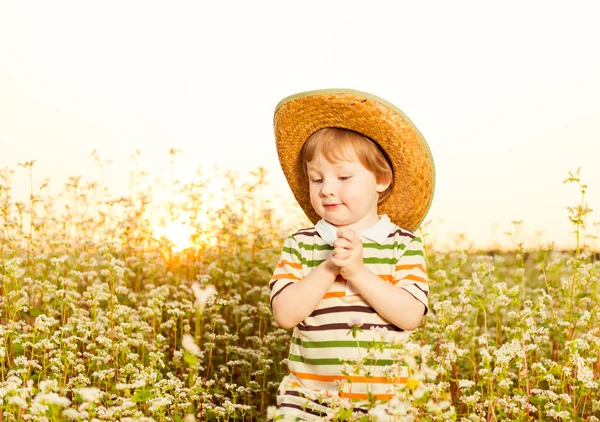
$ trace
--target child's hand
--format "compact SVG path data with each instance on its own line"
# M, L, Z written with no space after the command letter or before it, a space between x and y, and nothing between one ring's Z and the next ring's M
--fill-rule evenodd
M328 272L332 273L333 275L338 276L340 273L340 267L333 263L332 259L332 255L330 255L322 264Z
M340 229L338 232L338 237L334 243L334 250L331 257L331 260L333 264L339 267L340 275L346 280L351 281L361 272L365 269L363 261L363 250L361 238L351 230L347 229Z

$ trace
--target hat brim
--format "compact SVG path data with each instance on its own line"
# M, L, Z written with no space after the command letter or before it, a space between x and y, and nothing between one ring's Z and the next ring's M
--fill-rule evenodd
M300 153L305 141L318 130L329 127L349 129L362 134L374 141L385 151L393 167L394 181L391 193L378 207L378 214L388 214L391 220L399 226L414 231L420 226L431 206L435 183L435 167L430 149L422 134L407 116L397 107L383 99L368 93L347 89L328 89L299 93L285 98L277 105L274 115L274 127L278 157L284 174L297 201L310 220L315 224L320 218L310 203L309 186L301 166Z

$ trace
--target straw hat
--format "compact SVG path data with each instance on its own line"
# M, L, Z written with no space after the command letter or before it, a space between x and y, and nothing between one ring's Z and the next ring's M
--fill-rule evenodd
M285 98L277 105L274 115L274 127L278 156L284 174L297 201L312 222L316 223L320 218L311 205L309 193L309 184L304 175L301 167L300 154L304 142L314 133L322 128L333 127L348 129L361 133L379 144L386 153L392 165L394 183L390 196L378 206L378 214L387 214L394 223L401 227L414 231L421 224L431 205L434 191L435 170L431 152L422 134L404 113L392 104L372 94L348 89L327 89L299 93Z

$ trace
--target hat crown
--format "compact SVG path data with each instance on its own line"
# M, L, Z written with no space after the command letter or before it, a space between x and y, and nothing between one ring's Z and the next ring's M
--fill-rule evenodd
M372 94L348 89L325 89L299 93L286 97L276 105L274 116L274 127L278 156L284 174L297 201L312 222L316 223L320 218L311 205L308 190L308 184L301 169L300 152L305 141L315 132L326 127L338 127L361 133L376 142L386 153L392 164L394 175L394 185L389 196L378 208L379 213L389 215L392 221L401 227L414 231L422 222L431 206L434 191L435 173L433 158L428 145L421 133L414 124L400 109L383 99Z

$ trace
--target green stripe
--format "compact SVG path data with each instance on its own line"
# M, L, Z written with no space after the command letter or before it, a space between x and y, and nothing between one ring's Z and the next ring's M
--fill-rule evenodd
M291 248L289 248L284 246L282 251L295 256L296 256L302 264L307 266L308 267L315 267L317 266L325 260L308 260L302 256L298 250Z
M308 267L316 267L321 264L325 260L309 260L303 259L302 262L302 264L306 265Z
M333 247L327 244L308 244L301 242L297 245L301 248L305 250L321 250L319 251L328 250L333 250Z
M398 260L397 258L386 258L371 257L367 258L363 258L363 262L366 264L397 264Z
M296 362L300 362L313 365L341 365L339 358L316 358L318 359L303 358L302 356L290 354L288 360Z
M406 244L396 242L392 244L382 244L382 245L375 243L363 243L363 249L386 250L391 250L398 249L403 250L406 248ZM308 244L303 242L299 242L298 245L301 249L306 250L317 250L322 251L331 250L334 248L327 244Z
M424 258L424 254L423 250L408 250L404 252L403 256L423 256Z
M311 365L343 365L339 358L314 358L314 359L302 357L302 356L290 354L288 360L296 362L299 362ZM397 361L389 359L381 359L377 360L369 359L365 359L363 364L370 366L388 366L392 365Z
M294 255L299 259L300 259L301 261L302 257L299 251L293 248L284 246L282 249L282 251L292 255Z
M296 256L300 262L308 267L315 267L321 264L325 259L317 260L309 260L302 256L302 254L297 250L293 248L283 246L283 252ZM398 262L398 258L389 258L367 257L362 259L365 264L383 264L396 265ZM402 256L424 256L423 250L406 250ZM321 245L313 245L314 249L321 250L332 250L327 244L326 248ZM404 249L405 245L398 245L399 248ZM310 249L310 245L301 244Z
M290 415L278 415L274 417L273 421L290 420ZM305 420L297 417L293 420L297 421L295 422L299 421L303 421Z
M406 248L406 244L396 242L392 244L386 244L380 245L376 243L365 243L363 244L363 248L369 249L382 250L393 250L397 248L398 249L403 250Z
M383 342L367 341L355 341L351 340L331 341L303 341L296 337L292 337L291 342L295 344L299 345L305 348L327 348L338 347L342 348L347 347L355 347L368 348L373 346L377 344L381 344Z

